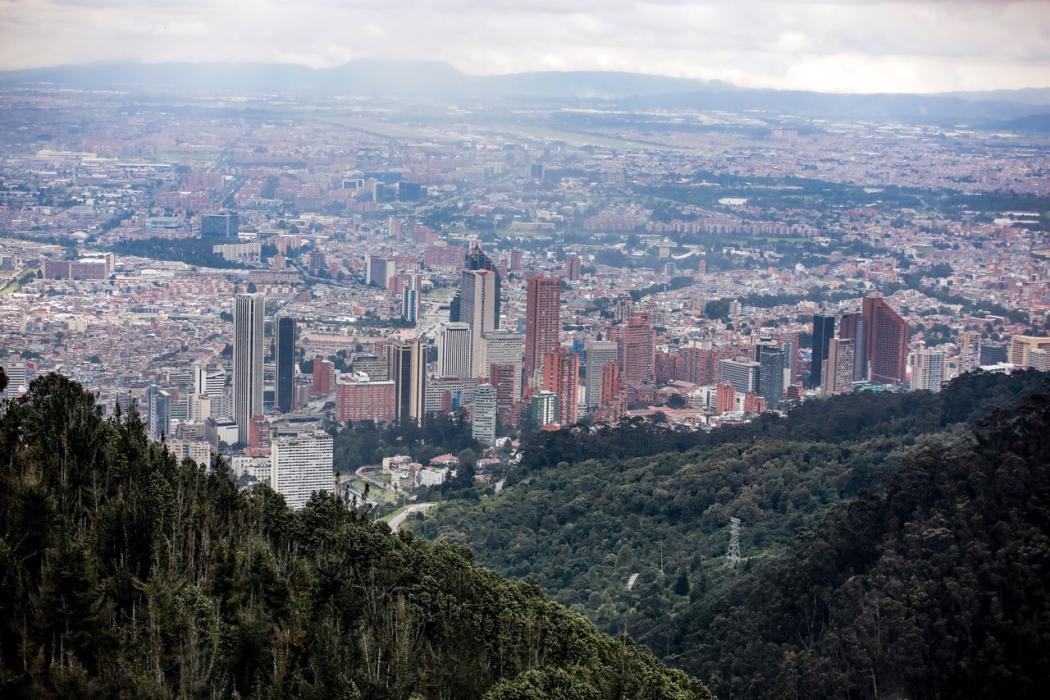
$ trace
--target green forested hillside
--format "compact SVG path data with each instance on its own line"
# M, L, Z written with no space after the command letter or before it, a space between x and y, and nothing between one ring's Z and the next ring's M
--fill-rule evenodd
M405 534L396 536L335 498L315 496L303 511L292 513L269 488L240 493L225 473L208 474L187 462L180 465L158 445L149 443L138 417L104 420L81 387L55 375L36 380L26 398L0 406L0 697L167 697L466 698L710 698L702 684L661 664L645 648L600 635L586 619L546 599L536 584L510 582L473 563L467 551L443 544L428 545Z
M557 599L586 614L607 631L626 631L665 659L705 679L719 697L1035 697L1050 677L1050 426L1050 374L1028 373L963 376L940 394L856 395L805 404L786 419L770 418L739 428L691 437L639 424L592 432L566 431L537 438L551 454L526 456L527 470L497 496L443 505L415 528L428 536L471 546L482 562L513 577L531 577ZM724 563L730 516L741 518L743 563L729 569ZM585 458L594 454L642 454L682 439L696 444L690 450L620 459Z

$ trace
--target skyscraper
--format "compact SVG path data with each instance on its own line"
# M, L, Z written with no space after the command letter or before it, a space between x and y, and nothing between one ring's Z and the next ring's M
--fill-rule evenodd
M322 430L315 433L302 433L297 435L277 437L271 441L271 487L283 496L291 509L296 510L303 508L315 491L334 493L333 454L333 438Z
M823 374L823 363L827 355L829 343L835 332L835 316L817 314L813 316L812 337L812 357L811 368L807 384L810 388L820 386Z
M981 365L981 343L982 339L980 333L971 331L965 331L960 335L959 350L959 372L960 374L976 370Z
M908 329L906 321L881 297L869 296L863 300L863 312L865 343L865 350L870 367L871 381L878 383L904 383L907 379L907 357Z
M506 423L510 417L514 405L520 399L520 378L521 368L520 364L504 364L494 363L490 365L488 376L490 382L496 391L497 413L500 419Z
M238 442L247 443L249 435L249 423L252 417L263 412L263 388L264 320L265 298L262 293L236 294L234 304L233 385L234 405L233 418L237 424Z
M830 338L828 346L828 351L823 364L823 373L821 387L824 394L829 395L851 393L853 388L855 361L854 356L856 341L852 338Z
M471 329L467 323L457 322L445 323L438 338L438 376L463 378L475 376L473 369L471 350Z
M421 293L421 278L418 273L410 274L402 294L402 318L414 324L417 323L420 309Z
M946 365L943 350L932 348L924 348L913 354L913 361L911 383L911 390L928 390L932 392L939 392L944 382Z
M494 445L496 436L497 402L496 388L489 384L482 384L477 387L474 395L472 429L472 437L485 446Z
M485 372L484 355L482 348L482 334L496 328L495 303L496 288L495 284L496 272L484 270L464 270L461 275L460 296L460 321L470 325L472 376L480 376Z
M152 437L157 439L170 435L171 396L169 392L156 386L150 386L147 390L147 428Z
M493 309L495 321L493 328L499 328L501 305L500 297L501 293L501 279L497 267L492 258L485 254L478 243L474 242L469 249L465 257L466 270L487 270L494 273L494 298Z
M495 365L514 367L515 382L513 393L515 403L522 396L522 375L524 344L524 337L521 333L514 331L501 329L483 333L483 342L486 368ZM493 384L496 384L495 379L490 375Z
M294 405L295 340L296 332L296 325L293 317L278 314L274 323L275 345L276 381L275 390L275 406L278 412L287 413L291 411Z
M748 360L721 359L719 365L719 381L732 384L736 392L744 394L755 392L759 382L760 363Z
M559 406L558 415L558 422L564 426L575 424L578 418L578 391L579 359L578 355L563 348L559 347L545 355L543 366L544 376L543 389L555 393L558 397Z
M622 328L620 342L620 363L622 375L629 386L650 383L654 378L654 336L650 314L646 312L632 312L628 318L626 325Z
M559 408L559 399L557 393L542 390L532 396L530 404L530 410L531 420L533 427L540 428L546 425L558 422Z
M585 396L588 408L592 410L601 406L603 399L602 386L602 375L604 366L609 363L616 363L618 359L619 348L617 342L607 341L592 341L586 345L586 363Z
M840 321L839 338L854 340L853 351L854 360L853 381L866 381L868 377L868 365L866 335L866 325L863 315L859 313L847 313L842 315Z
M766 400L768 407L774 408L782 401L784 393L785 353L779 348L767 346L763 348L760 354L759 394Z
M717 385L716 394L716 413L720 415L731 412L735 410L736 395L736 391L732 383L728 382L722 382Z
M543 356L558 347L560 332L560 279L556 277L535 277L527 281L526 305L525 350L524 367L526 383L531 383L538 371L542 371Z
M396 343L391 347L390 362L390 375L395 384L394 411L394 419L402 425L411 420L421 426L425 415L426 381L426 349L420 340Z

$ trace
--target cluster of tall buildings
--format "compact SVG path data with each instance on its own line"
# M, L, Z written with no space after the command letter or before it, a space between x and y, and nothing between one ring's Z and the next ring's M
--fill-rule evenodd
M809 386L820 387L823 393L831 395L852 392L856 382L902 385L908 383L908 345L909 331L907 323L881 296L869 296L864 298L860 312L844 313L839 317L817 314L813 322L813 348ZM943 369L940 376L943 383Z

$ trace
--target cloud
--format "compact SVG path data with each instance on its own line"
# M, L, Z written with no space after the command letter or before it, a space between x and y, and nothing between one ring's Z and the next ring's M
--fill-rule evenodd
M0 0L0 68L15 68L105 60L180 61L291 61L316 66L334 65L353 57L446 61L472 74L552 69L611 69L726 80L749 86L842 91L925 91L1050 86L1050 4L1043 2L982 2L975 0L917 0L913 2L800 0L726 0L719 2L660 0L306 0L290 3L277 0Z

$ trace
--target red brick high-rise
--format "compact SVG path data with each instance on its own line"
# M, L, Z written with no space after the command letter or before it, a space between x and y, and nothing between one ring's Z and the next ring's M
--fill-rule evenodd
M312 382L311 393L315 396L325 396L331 393L334 374L334 366L332 362L323 359L319 357L315 357L313 361Z
M544 378L543 383L543 389L558 394L558 422L562 425L571 425L576 423L578 418L578 393L579 359L578 355L563 348L559 347L544 356L543 363Z
M393 421L395 417L394 401L395 397L395 383L389 380L376 382L347 382L337 384L336 417L339 422L347 422L373 421L378 424Z
M515 392L518 376L519 366L515 364L502 364L494 363L490 365L489 378L489 383L495 388L497 416L503 424L507 424L514 405L519 399Z
M621 328L620 347L620 364L623 377L628 385L641 385L651 382L654 377L654 335L650 314L646 312L631 313L626 325Z
M864 349L870 368L871 381L877 383L904 383L906 379L908 334L907 322L881 297L872 296L864 298L862 314L864 327L865 345Z
M735 388L730 382L722 382L717 385L716 404L716 413L720 415L731 412L735 409Z
M626 414L626 393L623 386L619 366L613 362L609 362L602 368L602 400L601 405L595 416L596 420L604 422L616 422Z
M544 355L558 348L560 329L560 277L536 277L529 280L527 284L524 370L526 385L531 381L536 371L542 367Z

